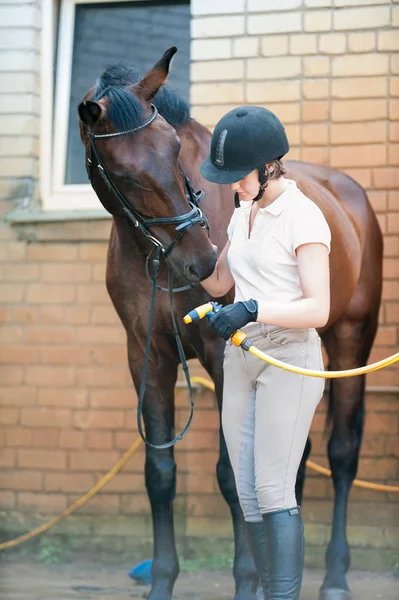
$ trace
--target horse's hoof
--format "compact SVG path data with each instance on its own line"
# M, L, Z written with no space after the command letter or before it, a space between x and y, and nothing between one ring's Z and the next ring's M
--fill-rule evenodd
M352 600L352 595L349 591L339 588L328 588L320 590L319 600Z

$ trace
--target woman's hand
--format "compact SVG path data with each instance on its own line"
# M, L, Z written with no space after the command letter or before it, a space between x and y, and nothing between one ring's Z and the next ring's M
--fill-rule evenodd
M252 299L244 302L242 301L227 305L214 314L208 314L211 327L216 333L226 341L239 329L249 323L257 320L258 308L258 302Z

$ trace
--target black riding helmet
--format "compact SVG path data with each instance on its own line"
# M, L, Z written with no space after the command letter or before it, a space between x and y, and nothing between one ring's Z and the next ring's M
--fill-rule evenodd
M261 189L258 199L262 196L267 183L267 179L264 168L266 163L282 158L289 150L289 145L285 130L281 122L275 114L265 108L257 106L241 106L230 111L220 119L215 128L212 136L210 156L201 164L200 171L204 178L215 183L230 184L241 180L255 169L259 169Z

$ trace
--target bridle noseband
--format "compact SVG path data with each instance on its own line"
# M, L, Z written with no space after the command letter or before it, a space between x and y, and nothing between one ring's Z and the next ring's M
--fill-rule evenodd
M125 131L99 134L89 130L90 146L89 150L88 165L88 176L92 185L93 181L93 154L97 162L98 171L110 191L112 191L118 200L126 217L137 227L154 246L159 248L166 259L170 253L183 236L186 231L192 226L197 223L204 227L209 231L209 224L207 218L202 212L198 205L204 194L202 190L195 192L190 180L187 176L179 160L179 163L187 190L186 197L192 210L185 214L174 217L157 218L145 219L139 212L134 209L119 190L109 173L99 152L96 147L95 139L108 139L128 135L143 129L152 123L158 115L158 111L155 105L151 104L152 110L152 114L144 121L136 127ZM176 225L176 230L178 233L169 246L165 247L163 243L149 232L149 228L156 226L164 226L167 225Z
M108 188L118 200L127 219L137 227L154 246L148 255L146 261L146 273L152 284L152 293L150 309L148 330L142 376L138 397L137 414L137 423L140 436L149 447L157 449L163 449L171 447L184 437L191 423L194 412L194 400L187 362L177 326L173 309L173 292L184 291L193 287L194 283L177 288L173 288L173 270L167 261L167 257L189 228L197 223L208 230L209 236L209 224L207 218L202 212L198 205L204 194L204 191L195 192L190 180L185 173L179 160L179 165L183 176L187 192L186 197L192 209L187 213L174 217L156 218L146 219L132 207L113 181L95 144L95 139L114 138L134 133L150 125L158 115L158 111L155 105L151 104L153 114L135 128L119 132L99 134L89 130L90 145L87 163L88 178L93 186L93 156L97 162L98 171ZM182 431L171 441L161 444L153 444L148 441L144 433L142 425L142 414L151 342L152 331L155 308L155 298L157 289L168 291L174 335L179 356L188 387L190 404L190 413L186 424ZM176 225L175 229L178 233L168 247L149 232L149 228L158 225ZM168 288L163 288L157 285L158 272L161 254L165 257L168 267ZM152 266L152 277L148 272L148 264L154 248L156 251Z

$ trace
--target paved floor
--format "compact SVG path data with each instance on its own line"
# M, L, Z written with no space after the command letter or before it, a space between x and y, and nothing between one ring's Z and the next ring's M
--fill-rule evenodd
M75 564L43 564L16 560L0 563L0 600L124 600L147 597L149 586L137 586L127 575L130 565L114 565L108 566L91 564L79 561ZM203 570L198 572L182 572L175 587L175 600L233 600L233 584L230 570ZM389 574L385 575L360 572L351 572L349 580L354 600L399 600L399 578ZM320 583L323 575L321 571L307 570L305 574L301 600L317 600Z

